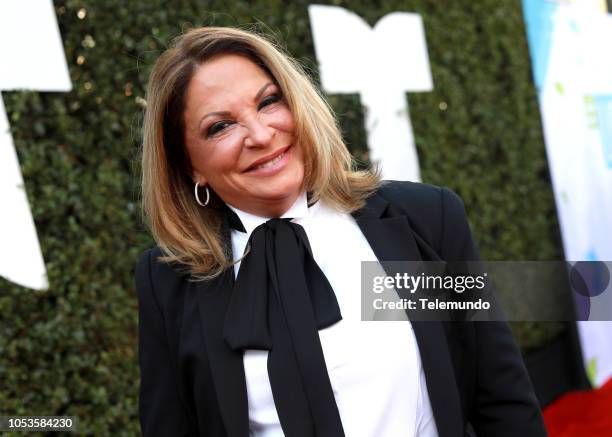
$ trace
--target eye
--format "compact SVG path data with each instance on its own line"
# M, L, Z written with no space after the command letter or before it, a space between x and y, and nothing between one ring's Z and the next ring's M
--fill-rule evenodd
M213 123L207 130L206 133L206 137L209 138L217 134L233 123L234 122L232 122L228 120L224 120Z
M268 96L261 101L257 109L260 110L265 107L281 101L281 96L277 94L273 94L269 96Z

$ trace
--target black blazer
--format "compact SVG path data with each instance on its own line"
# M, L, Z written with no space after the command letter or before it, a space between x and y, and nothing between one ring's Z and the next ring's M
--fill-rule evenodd
M245 437L249 435L248 407L242 353L227 348L222 337L223 321L234 279L232 268L210 282L194 282L170 265L158 262L159 248L153 248L143 254L136 268L135 276L139 303L139 356L141 375L139 412L143 434L147 436L212 436ZM500 322L412 322L420 352L432 409L440 437L473 435L468 422L478 436L507 437L546 436L539 406L519 351L507 324ZM353 215L379 260L412 260L429 259L432 251L444 260L474 260L478 258L461 199L448 189L410 182L389 182L369 198L366 206ZM225 229L224 238L231 248L229 230Z

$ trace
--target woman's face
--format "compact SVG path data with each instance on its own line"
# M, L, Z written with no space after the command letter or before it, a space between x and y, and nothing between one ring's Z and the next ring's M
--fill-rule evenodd
M224 54L204 63L197 69L187 88L184 114L186 147L193 169L192 179L202 186L209 185L226 203L250 213L270 217L282 215L293 203L301 192L304 178L304 168L302 151L294 136L294 119L273 79L249 59L235 54Z

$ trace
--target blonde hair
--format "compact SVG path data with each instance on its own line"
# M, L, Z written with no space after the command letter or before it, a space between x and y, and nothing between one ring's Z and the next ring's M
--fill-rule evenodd
M352 158L343 141L332 111L297 62L277 48L266 38L249 31L225 27L202 27L190 31L174 40L171 46L156 60L150 75L146 93L146 107L143 128L142 167L142 192L143 212L156 242L165 254L161 261L181 263L195 278L206 279L215 276L231 265L230 249L222 238L222 214L220 208L200 206L195 202L191 166L184 142L184 124L183 117L185 93L190 80L198 66L216 56L224 54L237 54L247 57L269 74L279 87L295 120L295 134L303 150L305 171L304 186L311 195L311 201L322 199L340 211L351 212L363 206L365 200L378 186L381 180L376 172L354 170Z

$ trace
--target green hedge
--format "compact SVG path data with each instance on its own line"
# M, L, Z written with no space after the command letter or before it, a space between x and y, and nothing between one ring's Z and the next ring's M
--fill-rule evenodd
M288 50L317 75L306 1L237 2L190 0L167 2L147 0L67 0L54 2L74 89L70 93L7 92L3 94L49 276L50 288L47 292L32 292L0 279L0 410L2 414L77 415L82 433L100 435L133 435L138 433L137 305L132 282L132 269L139 253L153 242L140 220L138 198L138 152L144 85L152 62L170 39L189 27L205 24L232 25L261 22L273 30ZM386 13L397 11L417 12L423 15L435 90L407 96L421 163L423 181L451 187L463 197L483 256L491 260L538 260L563 258L524 31L520 2L513 0L445 1L441 0L376 1L333 1L354 11L373 24ZM328 97L337 113L350 148L359 158L367 158L362 109L357 95ZM514 331L525 351L547 340L560 329L556 324L517 324Z

